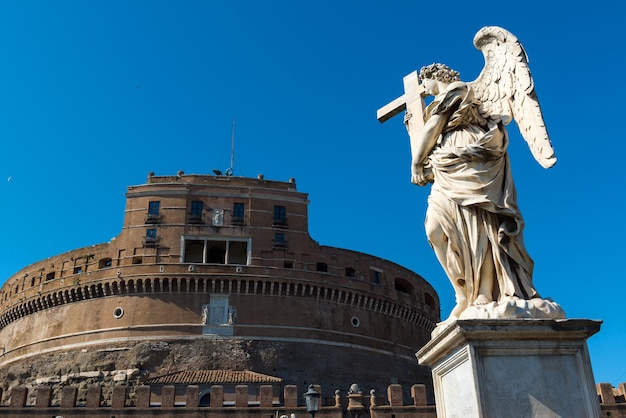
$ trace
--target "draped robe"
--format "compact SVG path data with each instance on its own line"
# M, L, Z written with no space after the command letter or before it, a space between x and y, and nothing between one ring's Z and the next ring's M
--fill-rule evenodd
M444 242L437 242L429 236L430 246L443 245L446 255L443 267L455 287L460 286L471 306L478 295L481 280L480 273L483 263L493 263L495 275L492 297L496 302L508 297L527 299L539 297L532 283L533 262L524 246L522 232L524 224L518 205L507 152L508 138L506 130L502 124L480 116L469 85L460 81L449 85L445 91L436 96L425 112L426 119L438 114L447 115L448 121L429 156L429 163L432 167L434 181L428 201L427 222L437 222L448 239Z

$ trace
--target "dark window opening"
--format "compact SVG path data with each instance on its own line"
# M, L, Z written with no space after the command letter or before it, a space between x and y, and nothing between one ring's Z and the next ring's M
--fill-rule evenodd
M134 256L132 260L132 264L142 264L142 256Z
M350 267L346 267L345 270L345 276L348 277L354 278L356 275L356 271L354 268Z
M148 207L148 213L146 217L146 223L156 223L160 222L160 201L150 201Z
M327 264L322 262L318 262L316 265L316 271L321 272L328 272L328 266Z
M236 225L240 225L244 224L245 208L245 207L244 203L239 203L235 202L233 206L232 219L232 223Z
M226 242L220 241L207 241L207 255L206 262L209 263L225 264L226 262L225 258L226 254Z
M372 269L371 272L371 276L372 282L376 284L380 284L380 281L382 273L380 271Z
M55 277L55 272L53 271L54 272L50 272L46 274L45 281L49 281L54 279Z
M112 265L112 259L110 258L104 258L100 260L99 261L99 266L100 270L102 268L111 267Z
M186 239L184 242L184 253L183 262L190 263L234 264L239 265L248 265L248 241L228 240L218 240Z
M150 201L148 207L148 214L151 215L158 215L160 210L160 201Z
M425 297L424 297L426 305L427 305L434 310L436 309L436 305L435 300L432 295L428 294L430 293L425 293Z
M201 201L192 201L191 203L190 222L195 223L201 223L202 221L203 209L203 202Z
M79 274L83 272L83 271L82 267L78 266L79 267L74 267L73 272L75 274Z
M233 241L229 243L228 250L228 264L234 264L247 265L247 243L239 241Z
M413 294L413 287L411 283L404 279L400 278L396 278L394 282L395 290L401 292L408 294Z
M274 206L274 210L273 225L276 226L287 226L286 210L285 206Z
M294 262L290 260L285 260L284 263L284 268L293 269L294 267Z
M286 248L287 244L286 238L284 233L276 233L274 234L273 247L276 248Z
M144 239L144 245L147 246L156 246L158 242L157 230L150 228L152 229L147 229L145 238Z
M196 240L189 240L185 242L185 262L192 263L202 263L203 261L204 241Z

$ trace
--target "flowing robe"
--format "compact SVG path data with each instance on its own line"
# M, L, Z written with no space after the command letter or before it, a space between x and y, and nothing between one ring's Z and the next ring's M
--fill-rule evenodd
M502 124L481 117L473 98L471 87L467 83L455 82L435 98L426 110L426 120L436 114L448 115L447 124L429 156L429 163L432 167L434 181L428 201L427 222L437 222L448 240L436 243L432 236L428 237L431 246L442 245L446 255L443 267L455 287L459 286L471 306L478 295L481 279L480 274L483 263L493 263L495 276L492 297L496 302L508 297L528 299L539 297L532 283L533 262L524 247L522 233L524 224L518 205L507 152L508 136Z

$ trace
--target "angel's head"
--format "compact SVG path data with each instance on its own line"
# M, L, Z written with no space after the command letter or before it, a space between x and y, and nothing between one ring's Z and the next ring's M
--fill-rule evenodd
M421 80L427 80L427 79L439 81L448 84L452 83L456 81L460 81L459 72L453 70L445 64L437 63L432 64L421 68L419 75Z

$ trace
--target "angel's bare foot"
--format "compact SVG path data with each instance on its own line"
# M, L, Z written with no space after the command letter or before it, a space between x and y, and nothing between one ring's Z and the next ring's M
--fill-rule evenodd
M492 299L482 294L480 294L476 299L474 302L474 305L485 305L493 301L492 300Z

